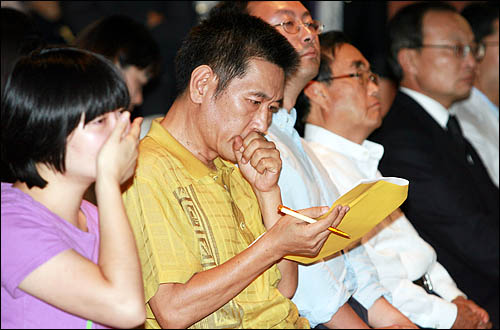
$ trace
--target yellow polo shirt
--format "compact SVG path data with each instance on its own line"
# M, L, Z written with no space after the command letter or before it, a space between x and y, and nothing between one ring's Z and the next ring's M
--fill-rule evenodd
M215 160L217 170L213 171L196 158L176 140L159 124L161 118L153 121L148 135L140 142L138 163L132 184L122 195L136 240L142 266L146 303L153 297L162 283L186 283L195 273L207 270L222 264L245 249L265 230L257 200L250 185L234 165L219 158ZM277 285L281 278L277 265L273 265L233 299L215 312L194 324L190 328L308 328L310 323L304 318L299 317L296 306L279 292ZM160 328L148 303L146 328Z

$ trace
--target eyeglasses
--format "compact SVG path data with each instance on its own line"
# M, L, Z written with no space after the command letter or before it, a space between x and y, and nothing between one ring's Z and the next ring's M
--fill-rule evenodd
M320 34L323 30L325 26L326 25L322 24L319 20L311 20L313 21L303 23L299 23L296 21L285 21L278 24L273 25L274 27L281 26L284 30L286 32L290 34L295 34L299 32L302 26L317 34Z
M360 72L348 74L337 76L329 77L318 80L319 81L328 81L336 79L347 78L353 78L355 77L362 80L363 85L365 85L369 82L373 82L374 84L378 86L379 82L379 78L377 74L376 74L371 71L360 71Z
M453 50L456 57L462 59L466 57L470 52L477 61L481 61L485 54L485 46L482 42L477 44L469 45L431 45L433 44L422 45L418 48L444 48Z

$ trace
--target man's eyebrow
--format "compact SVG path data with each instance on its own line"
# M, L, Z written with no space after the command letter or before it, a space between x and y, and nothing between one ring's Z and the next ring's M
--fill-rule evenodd
M266 94L264 92L258 91L253 92L249 93L253 96L254 96L266 99L270 99L270 97Z
M294 12L290 10L286 9L281 9L275 12L278 14L284 14L289 15L294 17L296 16ZM303 19L307 17L311 17L311 14L307 11L305 11L301 16L302 20Z
M311 14L307 11L302 14L302 19L306 18L309 17L307 18L312 18Z
M293 16L295 17L295 13L293 11L286 9L281 9L276 11L276 14L284 14L288 15Z
M351 63L351 67L353 67L357 69L361 68L365 68L366 66L364 62L360 60L356 60Z
M269 100L272 98L268 96L268 95L263 92L259 91L255 91L257 92L251 92L250 94L253 96L259 97L265 99L265 100ZM280 105L281 106L283 101L283 97L282 99L277 100L274 102L278 102Z

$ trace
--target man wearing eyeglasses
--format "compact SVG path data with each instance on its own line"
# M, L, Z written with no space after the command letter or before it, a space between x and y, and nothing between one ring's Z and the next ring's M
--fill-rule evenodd
M484 57L478 65L477 73L471 93L468 99L455 103L452 107L460 121L464 135L478 152L496 186L499 187L499 4L473 3L463 9L462 14L469 22L474 33L476 41L485 45Z
M339 31L328 31L320 35L322 55L319 73L306 87L297 100L296 108L305 123L305 140L326 169L340 192L345 193L351 189L362 179L375 179L381 176L377 168L385 149L379 144L366 139L382 122L382 113L377 76L370 71L370 64L344 33ZM392 303L412 321L422 327L443 329L456 328L482 329L488 326L488 314L474 303L464 299L463 294L458 288L443 266L436 261L436 254L432 247L419 236L403 213L398 209L361 240L376 268L381 282L392 294Z
M317 74L320 62L320 47L318 37L323 28L320 22L313 20L309 12L299 1L251 1L246 3L238 2L226 2L224 7L243 11L261 18L277 29L294 47L300 56L300 65L297 72L290 78L285 87L283 105L274 115L266 137L275 143L283 163L279 184L284 205L296 209L302 209L314 205L331 205L340 195L318 160L313 157L311 150L305 149L299 136L294 127L296 117L295 104L297 97L306 84ZM300 313L308 319L312 327L323 328L359 328L397 326L410 328L415 327L406 317L390 304L390 294L379 282L376 270L362 246L343 252L312 265L299 265L298 288L292 300L297 306Z
M440 2L421 2L405 7L395 15L389 24L390 54L390 64L396 76L400 77L400 89L388 114L380 128L371 135L370 140L383 144L385 151L379 167L384 176L398 176L410 180L408 198L401 208L424 240L431 244L437 252L437 258L448 271L459 287L469 298L487 310L494 328L498 327L499 293L499 191L490 178L478 154L461 132L460 124L449 110L452 104L467 97L473 85L477 63L484 55L483 47L476 43L470 27L466 20L456 12L455 8Z

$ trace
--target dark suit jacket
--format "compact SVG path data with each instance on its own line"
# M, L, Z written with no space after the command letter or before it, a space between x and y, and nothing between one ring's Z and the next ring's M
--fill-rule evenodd
M446 268L461 290L483 307L496 303L498 309L499 254L499 191L489 177L483 164L475 152L471 153L473 164L467 160L466 154L446 131L416 102L406 94L398 92L392 106L381 127L368 138L382 144L385 150L379 168L384 176L395 176L408 179L410 183L408 197L402 208L408 218L423 238L436 249L438 261Z

